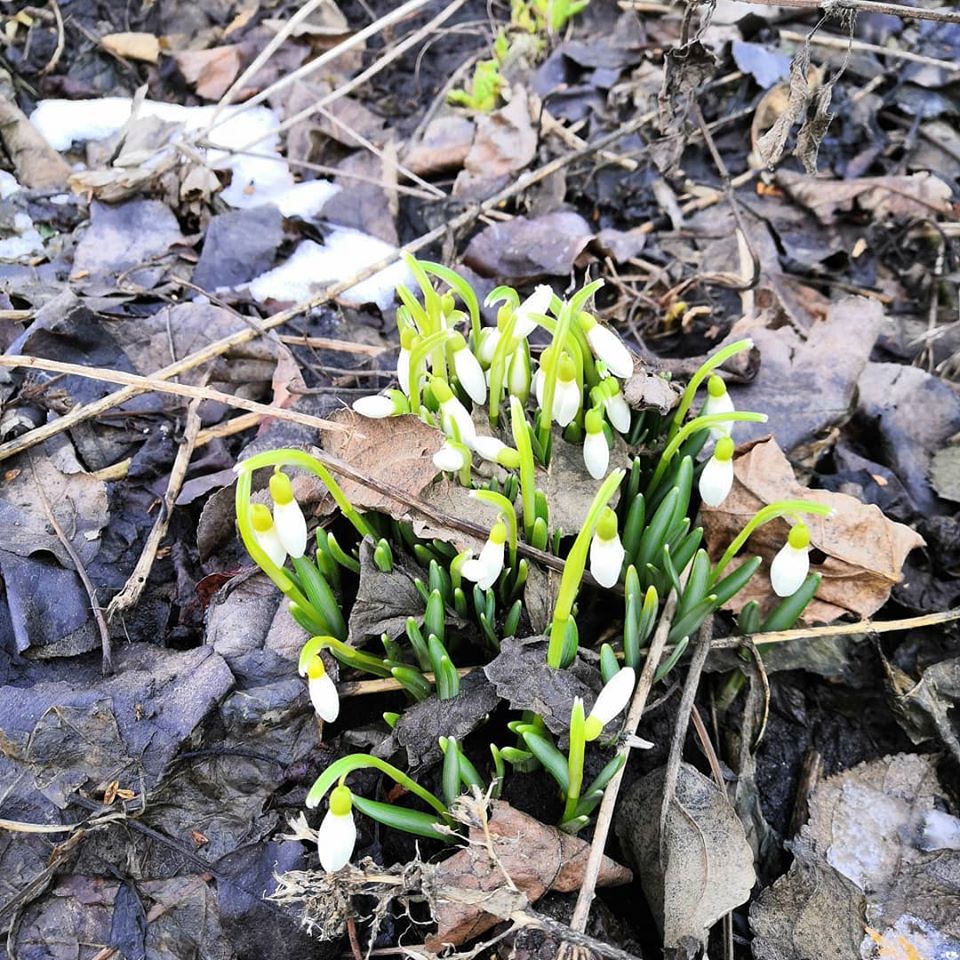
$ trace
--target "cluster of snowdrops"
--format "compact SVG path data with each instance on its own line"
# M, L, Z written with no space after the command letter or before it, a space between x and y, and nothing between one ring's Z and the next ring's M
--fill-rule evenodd
M535 551L548 551L564 563L548 630L547 665L564 671L579 657L578 604L587 569L592 591L611 592L622 605L622 630L614 642L599 645L600 693L589 707L575 698L563 750L540 716L528 711L506 724L513 743L489 746L489 765L471 759L454 737L440 737L439 796L384 759L367 754L345 755L322 772L306 797L309 808L330 797L317 837L321 866L330 873L347 864L356 844L355 810L392 828L447 842L457 834L448 808L462 792L478 788L498 795L509 770L543 770L555 781L562 802L561 829L574 833L585 827L624 758L616 753L591 782L583 784L587 745L610 743L618 733L614 722L633 697L637 673L670 592L677 596L658 681L674 667L703 621L747 585L763 561L740 554L756 527L782 516L792 522L789 537L766 572L779 602L764 618L754 602L740 613L739 628L747 634L789 628L816 593L820 576L809 572L809 531L800 517L829 511L808 500L773 503L751 518L716 563L711 563L696 522L698 502L717 507L733 488L734 424L766 419L761 413L737 411L716 368L752 343L745 339L720 348L687 383L674 410L630 410L622 385L634 374L634 358L617 334L586 309L601 282L588 283L567 300L541 285L523 300L512 287L497 287L485 300L497 313L496 325L483 327L477 294L459 274L442 265L407 258L420 294L399 286L397 388L358 400L353 409L365 418L418 417L443 435L433 464L471 490L481 514L489 510L489 534L476 556L438 538L420 540L409 522L355 509L324 462L299 449L275 450L253 456L238 464L237 521L245 547L286 598L292 615L309 635L298 662L316 712L328 724L339 714L338 691L321 654L332 655L344 668L395 680L411 702L457 697L461 675L452 653L466 666L480 666L498 651L502 638L530 633L523 595ZM424 607L399 636L382 635L378 650L362 649L349 637L343 607L360 572L364 543L378 571L391 573L399 562L420 572L413 579ZM552 527L548 500L539 484L558 440L580 446L592 497L584 522L574 534ZM307 522L284 468L300 469L320 477L335 501L351 542L340 543L332 530L317 527L312 557ZM418 807L382 802L350 791L346 778L359 768L373 768L395 781ZM251 501L253 473L272 468L268 487L273 507ZM625 466L610 470L612 449L626 450ZM448 622L471 624L469 643ZM401 714L386 713L383 722L394 727Z

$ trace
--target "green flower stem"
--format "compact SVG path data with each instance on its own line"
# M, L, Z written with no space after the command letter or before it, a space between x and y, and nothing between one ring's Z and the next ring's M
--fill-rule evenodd
M586 739L585 732L585 718L583 702L577 697L572 710L569 737L568 764L568 783L564 811L560 822L565 823L574 817L582 789Z
M481 320L479 306L476 294L468 282L453 270L441 264L429 261L419 261L420 266L428 273L435 275L445 282L459 295L469 312L471 324L471 346L475 352L479 345L481 326Z
M360 769L375 769L391 778L399 785L415 795L437 811L447 824L452 822L446 807L435 795L418 784L402 771L385 761L367 754L353 754L342 758L327 767L314 783L306 797L306 805L311 808L315 808L338 779L342 783L349 774Z
M501 335L491 360L488 404L490 421L495 425L499 422L499 411L503 389L503 384L507 366L507 357L513 345L516 322L515 312L509 317L501 331Z
M500 511L506 522L508 533L508 545L510 566L515 573L517 569L518 525L515 508L511 502L501 494L488 490L477 490L472 492L472 496L476 499L491 505Z
M337 659L347 665L385 679L392 675L391 669L382 659L354 648L333 636L327 635L313 636L301 650L299 658L298 669L301 674L305 671L308 662L323 649L329 649Z
M768 418L766 414L734 411L729 413L712 414L695 418L684 425L674 434L667 444L662 453L648 488L648 493L654 491L662 478L671 460L686 439L698 431L729 422L754 422L765 423Z
M594 358L585 334L580 324L578 316L572 324L573 335L580 349L582 357L583 379L585 384L589 386L595 386L599 381Z
M760 509L748 522L731 543L712 571L710 581L711 586L717 582L730 562L756 529L768 522L784 516L799 514L828 516L833 512L831 507L810 501L800 500L786 500L774 502Z
M354 527L362 537L372 537L376 539L373 529L359 513L345 494L327 467L314 457L304 451L288 448L282 448L255 455L238 465L242 475L261 468L271 466L296 466L308 471L318 477L326 487L344 516ZM239 502L239 482L238 484L238 504Z
M684 419L691 407L698 389L701 384L715 368L737 353L752 348L754 342L748 338L730 344L720 350L706 361L693 376L685 389L668 434L668 439L672 439L680 429Z
M242 540L251 558L287 598L295 602L305 610L311 610L312 606L293 579L283 568L277 566L262 549L257 541L250 518L252 475L250 470L242 469L238 475L235 501L237 521Z
M562 661L564 637L567 622L571 615L588 557L589 546L602 512L616 492L625 475L625 470L617 469L609 474L597 492L592 503L585 521L565 561L552 622L548 649L547 662L551 667L558 668Z
M515 446L520 456L520 488L525 542L532 543L533 529L536 518L536 491L535 462L526 417L521 403L517 397L510 397L512 432Z
M420 397L420 371L426 360L427 356L439 346L443 344L454 335L454 331L446 330L440 330L423 337L410 352L409 370L410 408L414 414L419 415L421 406ZM446 366L444 361L442 367L444 380ZM441 376L436 367L434 373Z

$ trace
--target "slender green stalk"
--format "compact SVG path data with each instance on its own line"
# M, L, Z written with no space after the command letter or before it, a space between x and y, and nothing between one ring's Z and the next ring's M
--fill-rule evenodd
M536 518L536 491L535 462L526 418L523 407L518 398L510 397L512 432L516 448L520 456L520 488L525 541L531 544L533 539L533 529Z
M466 280L454 271L444 265L430 261L419 261L420 266L427 272L432 274L444 281L458 294L468 310L471 323L471 345L474 350L478 348L481 328L479 304L474 290Z
M688 422L675 433L667 444L662 453L648 488L648 493L653 492L662 478L670 462L685 440L698 431L729 422L754 422L765 423L768 418L766 414L735 411L727 413L712 414L698 417Z
M571 715L568 756L568 783L564 811L560 823L564 823L574 817L582 789L586 739L585 732L585 713L582 698L575 699Z
M418 797L438 812L447 823L452 822L445 805L433 794L421 786L401 770L383 760L367 754L353 754L342 758L327 767L314 783L306 797L306 805L310 808L315 808L338 779L342 783L349 774L360 769L375 769L388 776L401 786Z
M711 576L711 586L717 582L730 562L756 529L764 524L780 517L797 514L828 516L833 512L831 507L805 500L786 500L774 502L760 509L748 522L727 548L720 560L714 567Z
M270 466L295 466L304 469L318 477L324 484L344 516L364 538L368 536L375 538L374 532L367 521L362 517L345 494L329 470L317 459L304 451L291 448L282 448L261 453L242 461L238 466L241 480L245 472L248 477L254 470ZM240 495L239 480L238 482L238 504Z
M410 352L409 369L410 410L415 414L419 415L421 406L420 397L420 371L428 355L438 347L454 336L454 331L448 330L440 330L423 337Z
M383 660L370 654L357 650L335 637L328 635L313 636L303 647L299 656L298 671L302 674L306 669L308 662L323 649L329 649L342 662L348 665L380 677L391 677L391 669Z
M502 397L504 379L506 372L507 358L513 344L516 321L516 316L513 312L505 323L491 361L490 372L488 404L490 421L495 425L499 422L499 410Z
M571 615L586 564L590 543L603 510L615 494L626 473L622 468L610 473L596 493L585 521L566 559L553 615L548 650L547 663L557 669L562 664L564 636L567 622Z
M685 389L669 430L668 439L672 439L679 430L687 413L691 407L700 384L706 379L713 370L735 354L753 348L753 341L748 338L728 345L706 360L693 376Z

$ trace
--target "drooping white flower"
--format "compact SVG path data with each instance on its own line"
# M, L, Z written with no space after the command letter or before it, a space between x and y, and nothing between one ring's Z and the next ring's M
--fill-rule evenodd
M700 415L709 415L731 413L736 410L722 378L713 374L708 380L707 389L707 397ZM733 425L733 421L725 421L710 428L711 436L715 439L730 435Z
M537 321L532 318L534 314L545 315L549 309L553 296L553 289L547 285L543 284L537 286L532 294L522 301L515 311L516 323L514 330L514 337L527 338L537 326Z
M525 340L521 340L519 344L509 356L507 362L507 387L510 394L517 397L522 403L526 403L530 393L531 385L531 367L529 346Z
M785 598L793 595L805 581L809 571L809 552L810 537L809 530L804 523L799 522L791 528L787 542L772 560L770 571L770 581L776 595Z
M396 371L399 385L404 394L410 396L410 362L411 352L418 338L416 331L411 327L404 327L400 336L401 348L399 352Z
M489 366L491 363L502 333L498 327L488 327L481 330L479 347L478 352L478 358L484 366Z
M598 360L602 360L613 375L622 379L632 376L634 367L632 355L620 338L610 329L598 323L596 319L586 312L580 314L579 320L591 351Z
M605 507L592 538L589 553L590 571L595 580L603 587L611 587L616 584L619 578L625 555L625 551L619 537L617 526L617 516L611 508Z
M433 462L437 469L447 472L456 472L462 469L467 461L464 451L449 441L445 441L438 451L433 456Z
M712 507L717 507L725 500L732 487L734 476L733 460L734 442L730 437L724 436L717 440L713 453L704 467L699 479L699 490L703 503Z
M586 434L583 445L583 457L586 468L593 479L603 479L606 475L609 464L609 448L603 428L603 418L599 409L593 408L586 413L585 420L585 426Z
M318 832L318 851L321 865L325 872L332 873L339 870L349 862L355 847L357 835L356 827L352 812L352 794L346 786L340 784L331 792L328 811L325 816Z
M339 715L340 703L336 686L326 670L321 657L317 654L310 659L301 674L305 674L308 680L308 691L315 710L318 716L327 723L333 723Z
M553 418L561 428L565 427L575 419L581 403L581 390L576 378L576 369L572 359L564 353L559 362L553 404Z
M491 436L479 435L475 437L473 448L478 455L489 462L496 463L509 469L518 468L520 460L518 451L508 446L498 439Z
M431 389L440 406L441 424L444 433L472 448L476 435L476 430L472 418L460 401L454 396L448 384L442 378L434 377L431 381Z
M406 404L401 402L402 394L398 391L392 391L387 394L378 394L360 398L353 402L352 409L357 413L367 418L380 419L399 415L406 412Z
M457 333L453 343L452 352L455 373L461 385L474 404L482 405L486 402L487 394L487 387L483 370L479 362L466 344L465 339Z
M604 393L603 404L606 415L613 428L622 434L628 433L631 426L631 411L620 389L619 384L615 378L611 377L600 382Z
M269 508L262 504L252 504L250 517L255 538L259 546L276 566L283 567L287 553L277 533Z
M588 741L595 740L602 731L603 727L625 709L629 703L636 683L636 677L634 669L630 667L623 667L602 688L585 722L585 736Z
M472 558L465 561L462 566L461 571L463 577L475 583L483 590L490 588L496 581L502 571L504 563L504 551L507 534L506 525L499 519L493 526L478 558Z
M295 498L289 477L278 468L271 477L269 486L274 505L273 520L277 535L286 552L294 559L304 556L307 540L307 528L305 519L301 509Z

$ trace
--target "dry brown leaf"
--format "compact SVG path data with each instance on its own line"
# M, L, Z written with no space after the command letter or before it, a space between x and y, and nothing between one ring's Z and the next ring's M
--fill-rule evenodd
M176 63L187 82L193 86L198 96L210 100L217 100L226 92L237 76L242 65L239 46L227 45L205 50L190 50L181 52L175 56Z
M119 32L103 36L100 40L101 47L111 54L121 58L146 62L155 64L159 61L160 47L158 38L154 34L143 32Z
M5 81L10 78L6 71L0 71L0 137L3 147L13 163L16 175L21 185L29 189L61 188L65 185L70 174L70 167L57 151L52 148L16 104L12 87ZM9 88L10 96L4 92Z
M824 575L817 595L804 614L803 622L829 622L849 612L861 619L871 616L888 599L891 589L899 582L903 563L910 550L926 544L922 537L909 527L889 520L876 505L865 504L846 494L808 489L797 482L790 464L774 439L759 442L735 460L734 489L719 508L702 507L701 514L707 547L714 562L753 515L762 507L779 500L798 499L829 505L834 511L830 519L812 516L804 518L810 530L812 549L827 555L822 563L811 563L811 571ZM737 612L750 600L756 600L766 609L771 607L774 599L768 578L769 563L785 542L790 524L782 518L760 527L728 569L728 573L748 556L759 555L766 561L761 572L725 606Z
M841 212L848 212L856 208L872 213L876 220L892 219L924 218L936 215L952 217L955 213L951 202L952 192L950 186L932 173L920 172L904 176L869 177L843 181L799 174L792 171L780 170L776 178L777 182L793 199L807 207L824 224L833 223Z
M363 417L348 409L343 409L328 417L348 428L343 432L322 431L322 445L326 452L345 461L366 477L397 489L412 497L419 497L428 485L432 483L438 472L432 461L432 457L444 441L439 430L425 424L415 416L407 415L377 420ZM398 518L407 516L404 508L393 499L352 481L344 479L340 481L348 498L358 509L381 511Z
M478 936L512 913L537 900L548 891L573 892L582 884L590 848L587 842L542 823L501 801L491 801L489 820L470 825L468 846L438 866L435 879L438 931L426 944L428 950L437 951L445 944L459 945ZM604 856L598 880L599 887L622 885L632 881L631 870Z
M476 130L474 123L466 117L451 114L435 118L429 123L420 138L409 146L404 156L404 163L412 171L422 176L462 167L469 153Z

